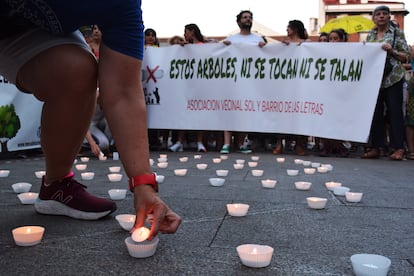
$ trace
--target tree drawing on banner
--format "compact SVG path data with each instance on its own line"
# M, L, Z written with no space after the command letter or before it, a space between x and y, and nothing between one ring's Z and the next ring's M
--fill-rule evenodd
M20 119L19 118L15 111L14 105L12 104L8 105L0 106L0 134L1 152L3 153L8 152L7 146L7 142L14 137L15 137L17 133L21 127Z

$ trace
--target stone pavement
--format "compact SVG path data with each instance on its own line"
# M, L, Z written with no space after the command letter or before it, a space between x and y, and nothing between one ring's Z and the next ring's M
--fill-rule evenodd
M171 208L183 217L183 223L175 235L160 235L160 242L154 256L144 259L136 259L129 256L124 240L130 234L121 229L114 216L123 213L133 213L133 197L129 192L127 198L117 202L118 210L105 219L94 221L80 221L64 217L37 215L32 205L22 205L10 186L17 182L28 182L33 184L32 191L38 191L41 182L33 173L44 168L42 155L32 156L25 159L0 160L0 169L11 170L10 177L0 179L0 250L0 275L251 275L353 275L350 256L357 253L373 253L387 256L392 262L389 275L414 275L414 161L393 162L386 159L376 160L363 160L359 158L323 158L311 155L300 158L333 165L333 171L326 174L304 175L303 166L294 164L297 155L287 154L285 163L277 163L274 154L262 152L246 155L233 153L219 164L212 163L212 158L220 156L217 152L203 153L201 160L193 159L194 152L168 153L169 166L165 169L159 169L154 164L153 169L166 177L164 183L160 184L160 195ZM108 167L121 162L112 160L102 161L91 158L87 170L96 172L94 180L84 182L90 192L108 198L107 190L114 187L127 188L126 177L122 182L112 183L107 180ZM242 265L236 251L236 246L248 243L271 245L275 250L269 267L255 269ZM19 247L14 244L11 229L24 225L41 225L46 229L42 242L34 247ZM341 182L353 191L364 192L361 203L347 203L345 199L327 190L324 183L331 180ZM234 170L233 164L237 158L249 161L253 154L260 157L257 169L264 169L264 177L253 177L247 163L242 170ZM226 204L233 202L247 203L251 206L246 217L232 217L227 214ZM220 168L229 169L229 174L223 187L212 187L207 180ZM328 197L327 207L322 210L314 210L307 207L306 200L308 196ZM299 180L311 181L313 185L309 191L295 191L294 182ZM272 178L278 181L275 189L262 188L259 180L264 178ZM175 168L187 168L189 173L185 177L174 176ZM299 176L287 176L286 169L299 168ZM196 163L208 163L207 170L197 170ZM178 162L181 156L189 156L189 161L185 163ZM161 152L151 152L151 157L156 161ZM80 172L74 169L76 174L80 179Z

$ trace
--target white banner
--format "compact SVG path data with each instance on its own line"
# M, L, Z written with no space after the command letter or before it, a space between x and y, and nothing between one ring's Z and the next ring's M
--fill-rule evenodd
M298 134L361 142L367 142L373 113L380 84L385 60L385 53L377 43L366 44L358 43L304 43L300 45L269 44L262 48L251 45L234 45L226 46L221 43L198 45L174 46L146 49L143 67L143 84L148 109L149 127L157 129L232 130L242 131ZM40 147L40 117L42 104L31 95L20 92L15 86L8 83L0 75L0 132L1 152L27 149ZM3 112L13 110L19 121L18 129L16 123L6 122L2 116L9 117Z
M304 43L300 45L269 44L262 48L252 45L234 45L226 46L220 42L214 44L175 46L156 48L147 48L143 68L143 81L149 117L149 127L159 129L239 130L243 131L298 134L361 142L367 142L373 113L381 81L385 58L385 53L377 43L366 44L358 43Z

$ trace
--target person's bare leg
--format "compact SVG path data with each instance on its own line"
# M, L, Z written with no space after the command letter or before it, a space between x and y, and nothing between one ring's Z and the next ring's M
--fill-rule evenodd
M224 145L229 145L230 147L231 143L231 139L232 133L231 131L224 131Z
M412 126L407 126L406 129L406 140L407 146L409 153L410 154L414 154L414 127Z
M71 171L73 161L79 150L89 126L96 102L96 89L97 69L96 62L90 53L74 45L63 45L49 49L38 55L22 67L17 77L17 84L22 88L33 93L35 97L44 102L41 121L41 140L42 148L45 154L46 170L46 182L50 183L56 180L60 180Z
M101 46L99 68L99 77L101 104L117 147L122 162L128 178L143 174L150 173L147 127L147 120L145 100L142 92L141 73L141 67L142 61L122 54L114 51L102 44Z

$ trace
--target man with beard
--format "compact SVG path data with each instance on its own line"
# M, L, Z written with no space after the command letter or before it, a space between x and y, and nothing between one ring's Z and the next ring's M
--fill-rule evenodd
M255 34L251 33L251 30L253 22L253 14L250 10L245 10L238 13L236 21L240 29L239 33L228 36L223 42L226 45L243 43L246 44L254 44L262 47L267 44L262 37ZM238 133L235 137L236 142L240 152L243 153L251 153L251 151L244 142L244 139L248 134ZM224 131L224 143L222 148L220 152L227 155L230 151L231 138L232 134L230 131Z

